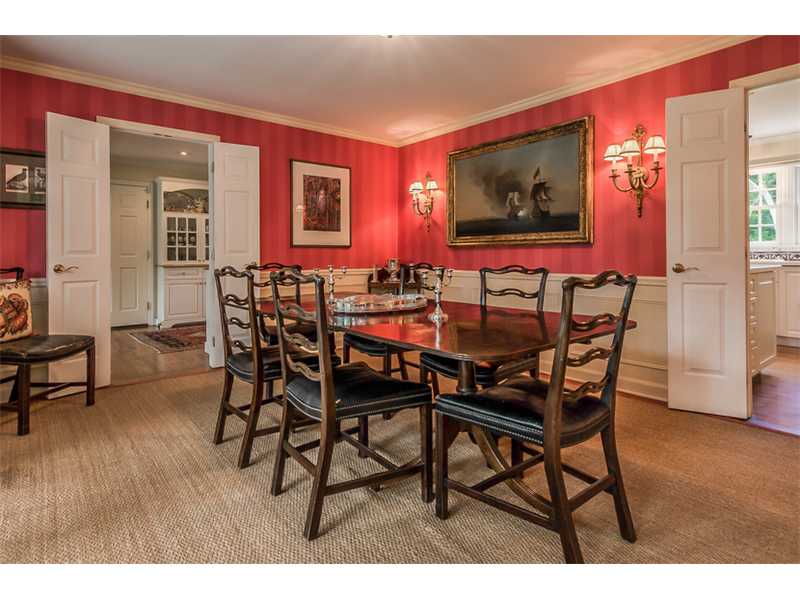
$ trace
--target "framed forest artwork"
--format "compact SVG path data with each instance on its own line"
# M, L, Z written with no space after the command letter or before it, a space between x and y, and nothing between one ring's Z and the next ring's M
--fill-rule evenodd
M448 156L448 244L452 246L571 243L592 243L593 236L593 116L586 117L516 136L452 152Z
M46 204L46 171L45 154L41 152L4 149L0 149L0 174L2 178L2 188L0 192L0 206L11 206L44 209Z
M351 172L349 167L290 160L291 200L291 246L346 247L351 246Z

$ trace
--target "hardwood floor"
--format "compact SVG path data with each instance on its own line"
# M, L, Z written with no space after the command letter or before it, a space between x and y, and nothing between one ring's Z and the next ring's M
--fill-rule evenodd
M133 331L140 331L146 328L112 328L111 339L112 356L111 363L111 385L124 385L190 373L203 373L210 370L207 357L202 348L198 349L162 354L136 340L129 334Z
M753 415L748 424L768 429L800 435L800 348L778 346L778 359L761 373L760 381L754 381L753 392Z

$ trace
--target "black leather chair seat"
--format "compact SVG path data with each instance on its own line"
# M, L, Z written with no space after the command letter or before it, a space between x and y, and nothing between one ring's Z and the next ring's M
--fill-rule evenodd
M420 355L420 364L423 365L431 371L452 379L458 379L458 372L459 362L458 360L423 352ZM488 363L480 362L475 364L476 383L482 387L487 387L497 385L497 371L504 365L501 363ZM512 374L530 370L538 365L537 357L534 356L529 359L515 361L516 369Z
M90 336L65 334L63 335L36 335L7 342L0 344L0 363L20 365L54 361L85 351L94 345L94 337Z
M246 382L253 383L253 366L252 354L249 352L240 352L234 354L227 359L226 364L226 368L238 377ZM262 361L264 368L264 379L277 379L281 377L281 364L279 348L267 348L262 351ZM295 362L302 362L307 364L314 369L318 369L318 357L315 355L307 355L302 353L298 353L292 356ZM332 364L337 365L342 363L338 356L332 356Z
M474 394L443 394L438 397L434 409L444 414L488 429L502 435L508 435L540 445L544 442L543 422L548 383L519 375L498 386L492 387ZM578 443L594 435L608 424L610 412L607 406L595 396L582 396L576 403L565 404L562 408L562 424L561 443L566 446Z
M384 375L372 369L364 362L346 364L332 370L336 396L336 419L341 419L376 414L424 405L432 402L430 387L424 384L392 378ZM320 384L303 377L296 377L287 386L286 395L298 409L307 415L318 419L321 418L320 399Z
M344 333L344 342L363 354L374 357L382 357L385 355L387 348L387 344L349 333ZM399 348L397 351L401 351Z

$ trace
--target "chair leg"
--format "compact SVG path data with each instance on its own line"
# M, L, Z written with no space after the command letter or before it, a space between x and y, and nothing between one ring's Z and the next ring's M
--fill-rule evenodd
M18 366L17 376L18 410L18 419L17 435L21 436L29 434L30 410L31 366L28 364Z
M358 436L358 440L367 447L369 444L369 427L368 416L363 416L358 418L359 425ZM359 450L357 455L361 458L367 458L367 454L360 450Z
M611 474L615 477L616 481L615 485L611 488L621 536L624 539L632 543L636 541L636 534L624 488L615 439L613 426L602 431L601 435L605 458L609 474Z
M404 356L404 352L399 352L397 356L398 356L399 368L400 368L401 376L403 380L409 380L407 365Z
M95 382L96 366L96 350L93 344L86 352L87 359L86 370L86 406L92 406L95 402L95 390L96 386Z
M445 480L448 474L448 449L446 437L447 421L447 417L441 413L436 413L436 440L435 451L436 455L435 476L435 513L437 517L444 520L448 518L448 491Z
M420 383L427 384L429 375L428 370L424 365L420 364L419 369L419 381Z
M349 343L345 341L343 341L342 354L343 356L342 361L343 359L343 364L346 364L350 362L350 353L351 351Z
M423 502L430 503L433 499L433 472L432 406L430 403L420 407L420 423L422 470L421 481L421 495Z
M540 368L539 365L540 361L539 360L539 356L537 354L535 365L528 371L532 378L537 379L538 379L539 375Z
M294 413L294 409L290 402L286 401L283 405L281 421L277 444L277 451L273 471L271 490L271 495L276 496L282 492L286 459L288 455L285 449L285 444L289 442Z
M225 426L228 413L226 406L230 401L234 377L229 371L225 370L224 382L223 389L215 432L213 440L214 444L220 444L223 439Z
M435 372L431 372L431 380L434 397L438 397L440 393L438 374Z
M391 376L392 372L392 365L391 367L392 359L392 353L388 350L384 353L383 359L382 370L383 374L387 376Z
M568 498L561 464L560 449L556 448L554 452L545 448L545 469L556 525L560 536L566 563L584 563L574 526L571 510L568 503Z
M310 541L318 537L321 514L326 493L328 476L330 468L333 449L335 442L335 436L332 431L332 427L328 427L323 423L321 427L321 434L320 445L312 490L304 531L305 538Z
M240 469L249 466L250 462L252 447L255 436L258 426L258 422L260 414L261 402L263 391L263 383L257 376L253 386L252 395L244 437L240 449L238 464Z
M522 447L522 443L515 439L511 439L511 465L514 466L522 462L523 454Z

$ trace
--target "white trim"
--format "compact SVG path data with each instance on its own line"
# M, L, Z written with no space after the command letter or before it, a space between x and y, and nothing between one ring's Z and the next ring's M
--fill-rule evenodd
M393 140L368 136L352 130L257 109L218 101L137 83L9 56L2 56L2 67L19 71L175 103L297 128L394 147L401 147L548 103L694 58L754 39L760 36L719 36L663 53L656 58L619 68L613 73L598 77L589 78L515 102L453 121L447 124L398 140Z
M9 56L2 56L2 67L19 71L131 94L242 117L359 140L396 147L395 142L363 135L351 130L252 108L185 94L179 92L85 72Z
M800 63L783 67L732 80L729 83L729 88L738 87L744 88L749 90L774 84L793 79L800 78Z
M127 132L157 137L168 138L185 141L212 143L220 140L220 136L212 134L208 134L186 130L171 128L101 116L97 116L96 121L107 125L112 128Z

